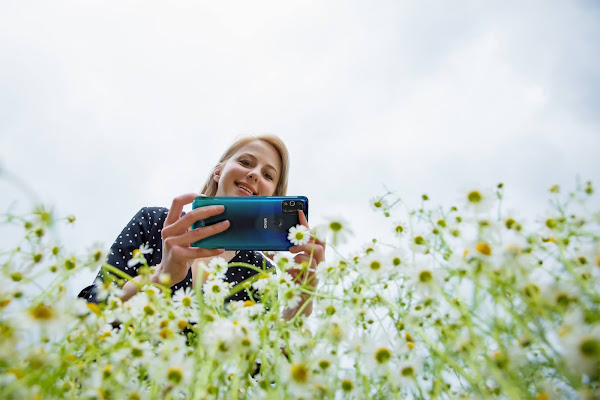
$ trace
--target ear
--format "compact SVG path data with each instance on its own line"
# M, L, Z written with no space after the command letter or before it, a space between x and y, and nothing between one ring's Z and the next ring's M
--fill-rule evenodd
M213 180L218 183L220 179L221 172L221 168L217 167L215 167L213 174Z

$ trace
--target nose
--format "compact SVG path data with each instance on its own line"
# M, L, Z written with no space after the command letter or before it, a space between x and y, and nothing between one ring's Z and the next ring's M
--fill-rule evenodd
M253 180L255 182L259 181L258 180L259 174L254 171L249 171L247 175L247 177L249 180Z

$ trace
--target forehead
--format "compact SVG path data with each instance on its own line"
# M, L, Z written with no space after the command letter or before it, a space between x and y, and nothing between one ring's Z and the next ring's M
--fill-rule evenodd
M261 140L255 140L241 147L234 155L234 157L238 156L244 153L251 154L262 162L268 164L274 168L278 171L282 170L281 169L281 161L278 153L276 149L270 144Z

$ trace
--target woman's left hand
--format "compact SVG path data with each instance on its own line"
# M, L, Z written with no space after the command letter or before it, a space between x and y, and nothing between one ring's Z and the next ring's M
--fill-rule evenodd
M305 282L311 289L315 290L318 283L315 273L317 265L325 260L325 244L319 240L312 237L306 244L293 246L288 249L292 253L299 253L293 257L296 264L305 264L308 268L291 268L286 271L295 278L301 275L296 281L301 284ZM299 210L299 219L301 224L310 230L306 217L303 211ZM312 304L305 308L304 315L309 315L312 310ZM302 303L309 297L307 295Z

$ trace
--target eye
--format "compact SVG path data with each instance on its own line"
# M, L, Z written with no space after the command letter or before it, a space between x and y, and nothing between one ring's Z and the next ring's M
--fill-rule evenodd
M265 173L265 176L267 179L272 181L273 179L272 175L268 173Z
M245 165L243 166L248 166L250 165L250 161L246 160L247 159L242 159L241 161L240 159L240 164Z

